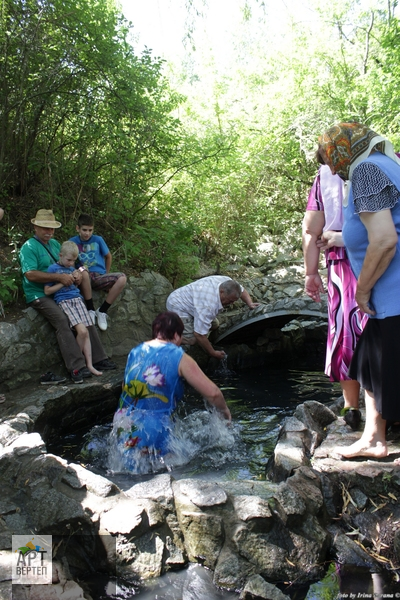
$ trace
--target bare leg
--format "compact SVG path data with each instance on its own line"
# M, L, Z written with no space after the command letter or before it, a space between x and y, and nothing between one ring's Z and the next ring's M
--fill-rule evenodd
M90 300L92 297L92 290L90 277L88 271L86 271L86 270L82 272L82 279L81 283L79 287L82 294L85 300Z
M344 399L344 408L341 414L344 416L344 420L347 425L350 426L353 431L358 430L361 422L361 413L358 408L359 402L360 384L355 380L342 380L340 382Z
M374 458L385 458L388 454L386 439L386 422L377 410L375 400L373 394L365 389L366 421L364 431L360 439L350 446L338 447L334 448L335 453L339 454L345 458L359 457Z
M89 333L85 325L79 324L74 327L77 333L76 341L81 349L86 361L86 365L91 373L98 376L102 375L102 373L94 368L92 362L92 355L91 344L90 340Z
M344 398L344 408L357 408L358 410L359 404L360 384L355 380L341 380L340 383L342 390Z
M105 299L108 304L112 304L121 293L126 285L127 279L125 275L119 277L109 291Z

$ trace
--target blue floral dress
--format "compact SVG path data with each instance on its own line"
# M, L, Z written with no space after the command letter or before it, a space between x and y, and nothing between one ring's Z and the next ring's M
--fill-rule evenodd
M125 465L132 468L131 453L133 462L138 449L145 453L152 453L164 456L169 450L168 444L173 422L171 416L175 409L178 401L182 398L184 389L183 381L178 372L178 368L184 352L181 348L171 343L161 343L155 346L145 342L132 350L128 356L124 379L124 386L119 402L119 407L114 416L113 425L113 430L117 438L118 449L123 456Z

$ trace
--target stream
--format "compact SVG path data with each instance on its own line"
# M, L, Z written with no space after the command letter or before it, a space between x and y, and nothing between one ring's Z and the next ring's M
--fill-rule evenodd
M312 399L328 403L341 395L340 385L330 383L324 373L295 370L261 369L242 371L238 373L222 368L211 376L223 392L232 414L232 424L229 428L215 413L206 409L204 402L194 389L188 388L184 400L178 407L175 426L174 457L169 460L143 460L137 473L124 472L117 453L113 451L112 434L112 414L107 422L98 424L89 431L75 433L59 440L59 444L49 446L49 450L70 461L78 461L91 470L112 480L122 489L129 489L133 484L148 479L153 473L169 471L175 479L194 477L208 480L225 478L229 480L263 478L266 463L274 448L283 418L292 414L297 405L308 399Z
M58 444L49 446L48 450L68 460L82 463L89 469L112 480L123 490L152 477L154 473L169 471L175 479L196 478L211 480L265 479L265 464L274 449L282 420L292 414L297 405L307 400L317 400L323 403L330 403L341 395L340 384L331 383L323 373L303 370L258 368L234 373L223 366L210 377L222 389L232 414L232 424L229 428L216 414L207 410L201 397L189 388L177 412L177 438L174 458L170 461L143 463L141 472L134 474L119 469L118 458L112 451L112 414L106 423L97 425L88 432L77 432L60 440ZM122 600L138 596L142 600L238 600L240 594L220 591L213 585L211 572L197 564L191 564L187 569L169 573L140 587L131 582L108 579L98 575L86 581L95 600ZM400 598L400 593L394 594L393 585L381 574L371 574L368 570L331 563L324 580L302 588L283 590L294 600L327 600L367 598L372 600L383 597Z

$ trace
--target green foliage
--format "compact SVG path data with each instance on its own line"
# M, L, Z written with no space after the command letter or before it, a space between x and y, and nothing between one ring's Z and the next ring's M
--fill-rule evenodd
M17 299L18 293L21 287L21 277L20 270L15 267L7 267L2 269L0 265L0 301L3 306L11 305Z
M6 0L3 4L3 25L0 38L0 70L3 84L0 90L0 110L3 116L0 122L0 187L13 197L23 197L36 207L39 202L57 206L63 217L69 216L83 205L90 211L109 206L109 198L126 208L140 209L148 199L148 188L159 184L160 171L174 164L174 156L181 139L179 123L171 114L179 102L179 96L171 92L161 74L161 62L152 59L148 52L137 58L127 40L128 30L126 23L121 22L116 8L107 0L74 2L70 0L41 1ZM129 190L127 203L125 188Z
M187 80L185 92L190 99L182 116L186 126L206 143L214 136L226 137L226 150L212 164L206 163L178 175L172 183L171 194L175 202L181 204L185 220L192 219L202 230L200 238L205 253L228 257L242 249L252 250L262 237L271 234L300 238L300 226L306 204L307 194L317 170L313 157L319 135L334 122L356 120L366 123L398 144L399 95L398 88L400 61L394 48L398 48L398 23L392 13L392 7L381 2L373 9L364 9L362 4L341 0L329 4L310 1L317 17L310 22L291 23L280 39L270 28L268 14L257 13L257 2L248 2L241 27L237 32L237 54L229 74L220 75L212 66L201 74Z
M329 567L325 576L324 579L317 583L311 584L306 597L315 600L336 600L341 594L339 577L336 571L336 566L334 562L332 562Z
M7 231L6 236L10 257L7 257L7 266L0 265L0 301L3 307L8 306L17 301L18 297L22 297L22 278L18 258L18 248L21 235L13 228Z
M131 266L133 261L141 269L147 269L161 273L169 279L175 287L188 283L197 272L199 264L196 254L197 250L192 240L193 230L177 222L168 221L164 218L153 218L142 225L136 224L128 235L128 239L124 240L120 234L116 236L120 241L119 249L115 254L118 263L123 267L127 265Z
M63 224L62 237L73 235L76 218L81 211L93 213L96 232L104 236L114 256L114 267L137 271L150 268L166 275L175 286L187 282L195 274L200 258L220 264L256 249L260 241L274 235L300 245L300 227L309 189L318 168L313 158L318 136L335 121L360 120L390 138L400 150L399 104L400 26L391 4L378 0L372 10L354 0L335 0L327 5L320 0L309 0L315 17L313 22L292 20L281 33L275 30L265 3L247 0L235 41L235 54L228 71L219 70L212 56L195 55L196 22L207 9L207 3L189 0L188 48L193 47L180 74L175 70L177 93L164 75L165 62L153 58L148 50L137 56L130 42L131 29L111 0L52 0L4 0L0 20L0 201L12 218L11 224L27 238L31 219L38 208L51 207ZM13 296L13 270L2 269L3 293Z

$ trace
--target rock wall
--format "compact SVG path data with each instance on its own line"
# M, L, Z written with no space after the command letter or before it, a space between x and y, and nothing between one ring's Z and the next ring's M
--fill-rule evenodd
M5 392L37 381L41 373L51 370L61 374L66 372L58 347L54 331L47 321L32 308L26 308L17 322L0 321L0 392ZM109 356L123 367L130 349L151 335L151 324L155 316L165 309L166 298L173 289L171 284L166 278L154 272L144 272L138 277L130 277L123 293L109 310L110 322L106 332L99 331L100 338ZM246 287L253 299L263 304L260 310L266 311L271 310L272 302L278 302L285 306L295 304L294 314L312 302L303 293L303 268L299 265L272 264L262 270L257 267L228 267L224 273L236 279ZM232 347L229 353L232 368L245 368L259 364L281 352L289 355L291 350L302 344L306 337L305 324L296 322L285 327L285 331L261 326L258 338L254 340L256 346L252 351L247 347ZM237 319L247 319L249 310L241 300L220 314L221 332ZM318 337L322 348L325 341L326 324L321 324L316 328L321 330L317 337L307 324L307 337L314 346ZM208 358L203 351L193 347L190 351L203 369L207 366ZM100 305L104 294L94 292L95 307ZM326 300L320 305L313 305L326 312ZM204 276L215 274L212 270L198 274Z
M53 328L47 321L32 308L26 308L17 323L0 322L0 389L5 391L35 382L40 374L49 370L53 370L60 374L65 372L65 367L60 354ZM154 272L146 272L137 277L130 277L123 293L117 300L109 311L110 325L106 332L99 331L100 338L108 355L118 362L119 357L124 365L126 357L132 347L151 336L151 324L155 316L165 309L166 298L172 290L172 286L166 278ZM98 292L93 292L95 307L100 304L104 295Z
M0 478L2 485L0 504L0 597L18 600L58 599L68 589L71 600L92 598L82 581L88 571L108 573L138 586L169 571L183 569L189 564L203 565L213 573L213 582L219 589L240 592L240 600L284 600L294 584L306 584L321 579L330 560L349 565L362 566L376 573L387 569L394 578L400 574L400 510L397 498L400 492L400 466L394 459L399 456L400 436L389 437L389 457L383 461L342 461L335 457L334 446L349 442L349 434L342 418L336 416L340 405L326 406L312 400L298 406L293 417L286 419L267 471L270 480L204 481L197 479L176 479L170 474L161 474L123 490L110 480L87 470L80 465L47 453L45 443L45 426L50 415L59 422L79 405L76 389L65 387L33 393L14 407L8 407L9 417L0 421ZM12 534L22 535L51 534L54 542L53 559L54 581L52 586L11 586ZM116 381L97 388L98 397L104 398L105 387L111 395ZM86 392L91 388L95 399L96 384L83 384Z

